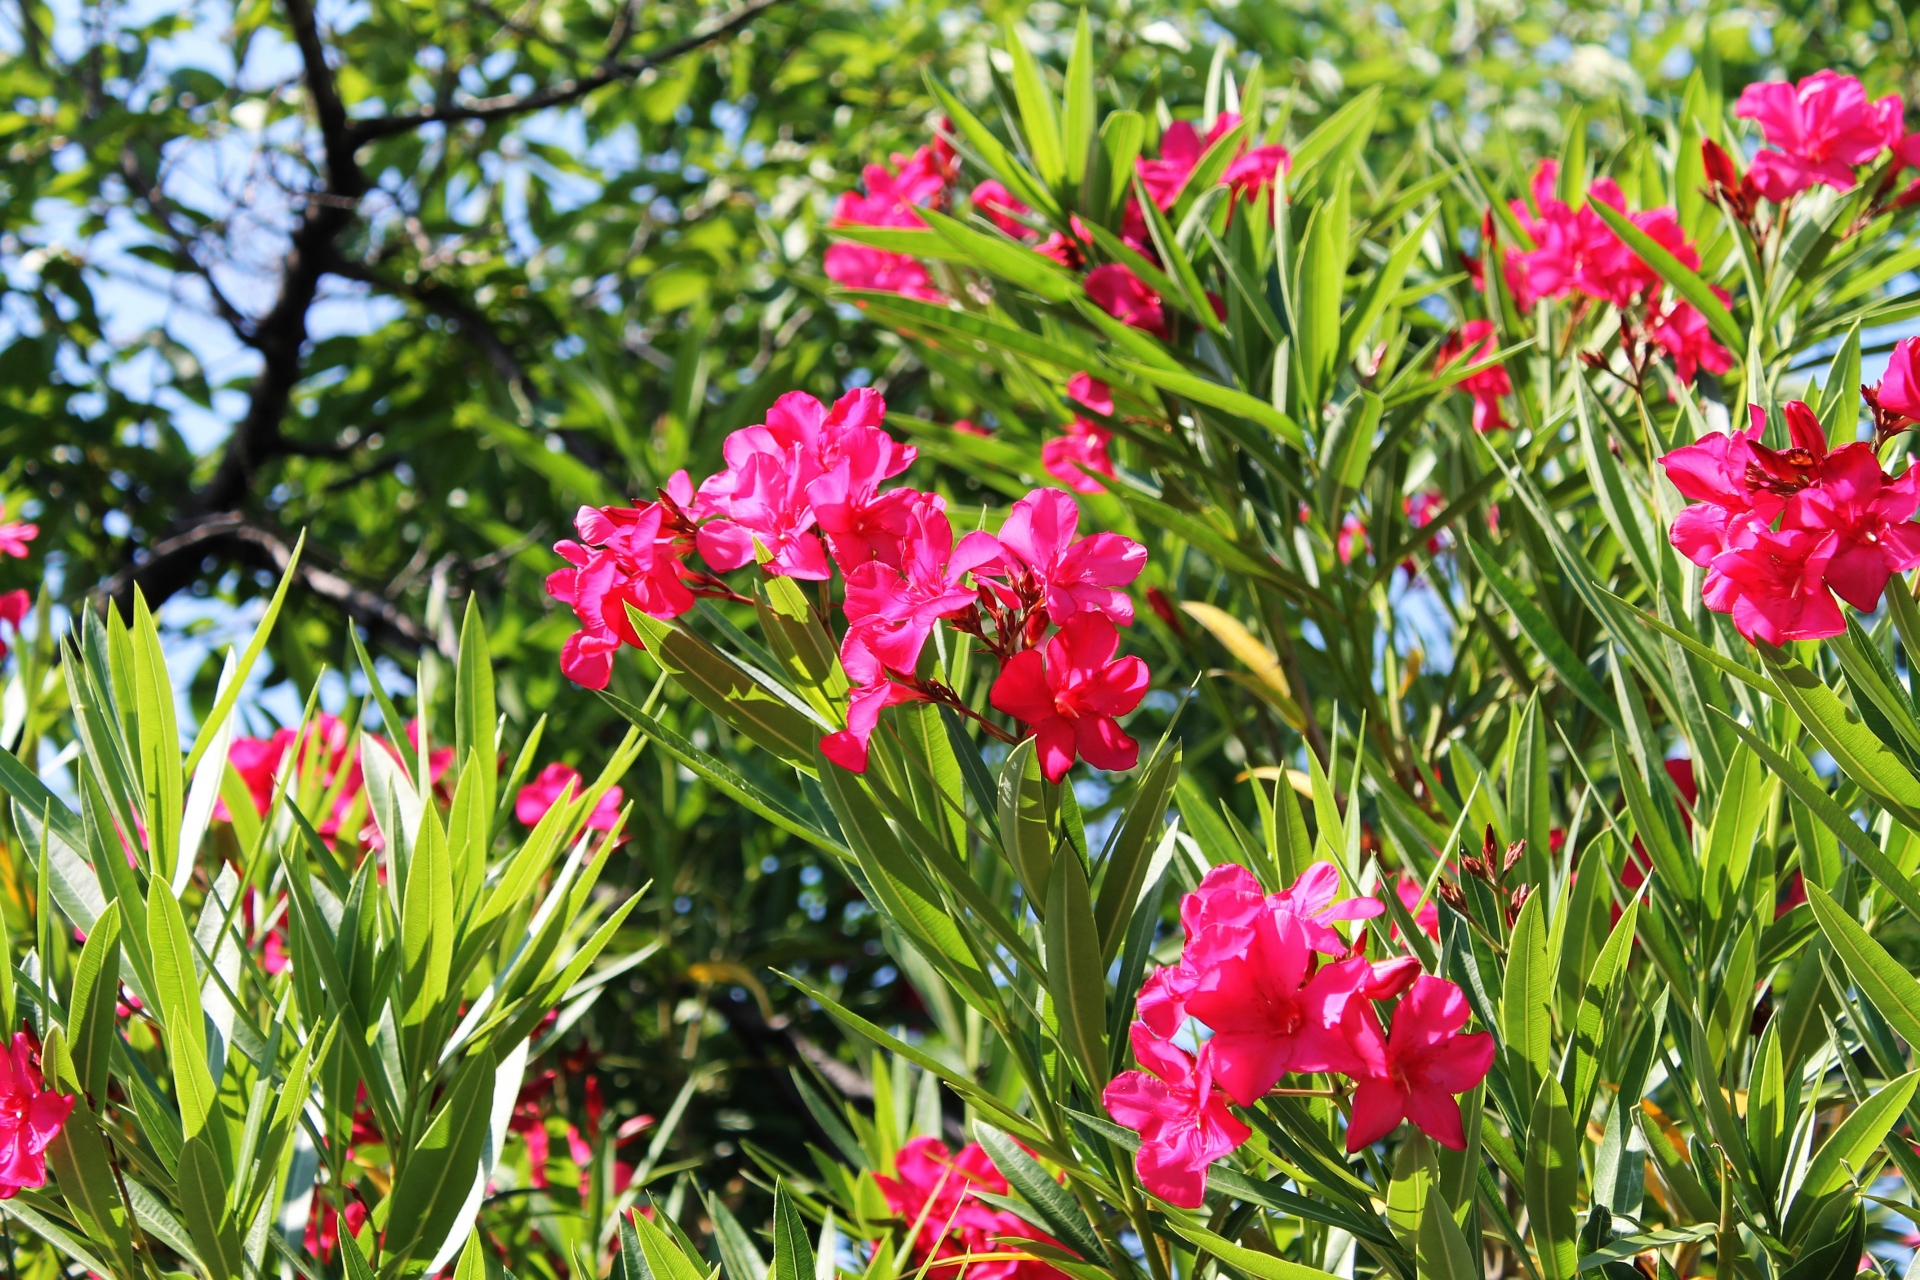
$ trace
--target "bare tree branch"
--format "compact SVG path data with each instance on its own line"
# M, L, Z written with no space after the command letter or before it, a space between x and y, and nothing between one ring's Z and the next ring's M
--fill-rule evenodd
M187 530L156 542L143 565L114 577L99 590L102 598L130 611L134 586L142 576L157 568L163 576L179 576L189 583L198 575L199 565L209 556L237 559L276 573L284 572L292 557L292 548L283 537L234 513L208 517ZM306 590L336 606L366 628L371 635L416 649L435 643L429 629L380 594L358 586L340 574L314 562L309 551L298 567L295 577Z
M445 106L433 105L397 115L354 121L347 127L356 143L363 144L429 124L468 121L493 121L570 103L610 84L632 78L736 32L782 0L751 0L718 23L648 54L632 58L607 61L591 73L531 94L482 99L459 105Z

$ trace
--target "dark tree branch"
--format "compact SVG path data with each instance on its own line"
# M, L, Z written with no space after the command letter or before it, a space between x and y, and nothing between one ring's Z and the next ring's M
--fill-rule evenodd
M143 577L174 584L174 591L198 578L202 562L209 556L234 559L281 574L292 559L292 548L284 538L233 513L211 516L186 530L156 542L146 560L135 569L121 573L102 587L100 595L125 610L130 607L134 587ZM337 572L316 564L308 551L296 570L296 578L306 590L329 602L367 628L371 636L418 649L435 643L426 627L378 593L359 587Z
M331 264L331 272L344 278L360 282L392 297L409 299L453 324L460 336L472 343L502 379L523 396L531 393L530 381L524 366L510 345L497 333L484 313L428 274L410 283L389 278L361 264L342 259Z
M593 72L534 93L482 99L458 105L424 107L412 112L351 122L347 127L356 143L363 144L434 123L498 120L570 103L610 84L625 81L735 33L782 0L751 0L713 26L640 57L605 61Z
M149 179L141 165L132 145L128 142L121 150L121 174L135 194L147 204L155 218L173 242L176 252L190 270L205 281L216 310L243 343L253 345L254 322L225 296L214 279L210 268L199 263L193 251L192 238L175 224L173 209L157 178Z

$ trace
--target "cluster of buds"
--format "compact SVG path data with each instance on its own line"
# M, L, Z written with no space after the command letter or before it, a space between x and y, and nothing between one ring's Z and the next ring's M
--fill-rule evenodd
M1508 926L1514 925L1532 890L1532 886L1524 883L1508 889L1505 878L1523 858L1527 843L1525 838L1509 843L1502 854L1492 825L1485 828L1481 855L1464 855L1459 861L1460 871L1485 883L1498 901L1503 902L1503 911ZM1436 887L1437 894L1460 915L1468 915L1465 893L1458 884L1441 878Z

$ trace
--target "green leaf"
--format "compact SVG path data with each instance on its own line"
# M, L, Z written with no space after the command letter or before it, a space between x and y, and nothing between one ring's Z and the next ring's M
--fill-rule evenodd
M439 1007L448 990L455 933L454 875L445 837L441 833L438 815L429 808L422 822L421 840L407 864L401 904L402 983L401 1026L417 1026Z
M493 671L485 624L479 613L478 593L470 594L459 637L455 710L455 741L454 770L457 777L466 767L470 753L478 764L477 777L480 784L480 811L490 815L494 808L497 761L496 740L496 708Z
M1076 184L1082 182L1093 143L1097 108L1095 93L1095 60L1088 14L1083 7L1076 27L1074 41L1066 76L1062 145L1063 177L1067 183Z
M928 88L956 129L967 148L1025 204L1045 214L1055 222L1064 222L1064 218L1048 187L1035 181L1023 164L1013 156L987 126L983 123L949 90L930 74L926 77Z
M1535 1094L1550 1071L1551 1016L1553 988L1544 892L1535 892L1526 902L1513 928L1501 1002L1502 1037L1517 1091L1523 1098Z
M774 1252L772 1280L815 1280L815 1256L805 1225L794 1202L792 1194L784 1181L776 1182L773 1233Z
M1000 233L977 230L931 209L915 207L913 213L956 248L966 253L977 267L1029 291L1050 302L1063 303L1081 295L1081 285L1056 263L1030 247L1015 241Z
M192 942L178 903L165 884L153 881L148 898L148 930L156 987L152 993L160 1007L167 1036L168 1063L172 1072L186 1138L192 1139L211 1123L219 1124L217 1090L209 1069L199 982Z
M1781 650L1757 645L1782 701L1786 702L1847 776L1897 815L1911 829L1920 829L1920 784L1898 754L1881 741L1816 674Z
M777 696L705 640L684 627L658 621L627 605L628 618L654 658L676 683L721 720L786 763L810 772L815 768L815 750L823 731L792 704Z
M1239 1245L1187 1219L1184 1214L1167 1214L1165 1221L1167 1226L1192 1243L1219 1258L1222 1262L1258 1280L1337 1280L1332 1273L1286 1260L1271 1254Z
M1042 1220L1043 1225L1058 1239L1089 1260L1101 1260L1106 1255L1084 1212L1068 1190L1058 1182L1011 1137L983 1121L975 1121L973 1128L976 1139L987 1152L994 1166Z
M1485 1271L1479 1259L1475 1257L1446 1203L1436 1189L1428 1194L1422 1209L1416 1241L1416 1259L1420 1280L1484 1280Z
M1600 1270L1609 1262L1629 1260L1642 1253L1666 1248L1672 1245L1697 1242L1711 1239L1717 1231L1715 1224L1708 1223L1677 1229L1664 1229L1622 1237L1595 1251L1580 1258L1577 1265L1580 1272ZM1655 1141L1665 1141L1656 1137Z
M1157 846L1169 801L1180 774L1182 752L1178 746L1164 747L1141 779L1125 813L1111 851L1106 858L1094 911L1103 964L1112 964L1146 879L1152 846Z
M132 643L137 721L138 770L144 794L148 843L153 866L162 879L172 882L184 807L184 787L172 685L157 630L144 601L136 590Z
M1669 251L1632 223L1626 216L1602 201L1590 199L1587 203L1633 252L1705 317L1716 338L1739 358L1748 350L1746 338L1726 306L1699 275L1684 265Z
M465 1058L422 1137L401 1159L391 1194L385 1202L385 1246L381 1271L388 1276L398 1275L417 1257L424 1257L448 1238L482 1170L481 1161L490 1130L486 1120L494 1079L494 1064L490 1055L484 1052Z
M1781 1280L1849 1280L1857 1274L1866 1239L1866 1216L1863 1205L1850 1214L1845 1230L1832 1232L1829 1237L1803 1252L1781 1273Z
M1068 175L1062 147L1055 103L1043 80L1038 66L1013 25L1006 27L1006 46L1014 65L1014 89L1028 150L1042 179L1051 186L1058 187Z
M1071 1051L1096 1095L1107 1082L1106 1013L1106 983L1100 932L1094 918L1081 859L1070 850L1061 850L1055 858L1049 885L1044 930L1048 990L1064 1045Z
M71 1112L46 1149L48 1161L64 1201L91 1242L105 1244L122 1268L120 1275L135 1276L144 1273L133 1251L131 1231L117 1186L113 1167L100 1131L100 1123L85 1097L76 1095ZM46 1036L43 1060L47 1079L70 1083L69 1088L78 1088L60 1029L55 1025Z
M71 1048L75 1075L84 1091L95 1099L106 1097L112 1049L116 1036L116 1009L120 976L120 908L117 902L109 904L90 929L76 968L67 1010L74 1034Z
M1579 1134L1558 1082L1549 1076L1542 1083L1531 1113L1523 1170L1523 1190L1543 1280L1568 1280L1575 1275L1578 1245L1574 1222L1580 1179Z
M629 1210L618 1214L616 1230L616 1247L608 1280L654 1280L645 1260L638 1235L633 1226L638 1213Z
M1000 839L1028 900L1038 913L1044 911L1052 875L1052 838L1048 819L1047 786L1037 762L1035 740L1029 737L1014 746L1001 766L998 782Z
M1583 1127L1591 1109L1593 1092L1614 1016L1613 985L1623 970L1636 932L1640 904L1637 900L1626 906L1587 976L1575 1019L1575 1026L1563 1066L1563 1079L1569 1087L1567 1095L1576 1123Z
M267 608L255 628L232 675L199 728L184 765L184 773L190 775L195 772L201 759L230 714L256 661L267 645L288 590L295 577L304 545L305 530L298 537Z
M245 1274L246 1258L226 1200L226 1180L214 1151L202 1136L187 1137L180 1154L177 1182L183 1220L198 1253L213 1280L228 1280Z
M1161 368L1129 361L1111 360L1115 367L1180 396L1260 424L1290 445L1305 452L1308 445L1299 425L1267 402L1231 387L1181 371Z
M762 1258L752 1237L728 1208L717 1193L709 1193L706 1199L708 1214L714 1225L713 1238L720 1254L727 1280L767 1280L769 1263Z

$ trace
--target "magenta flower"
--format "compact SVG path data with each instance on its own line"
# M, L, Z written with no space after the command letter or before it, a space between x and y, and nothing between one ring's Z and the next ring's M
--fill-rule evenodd
M892 156L897 173L879 165L868 165L861 171L867 194L848 191L839 196L830 226L859 225L917 229L923 225L913 212L913 206L935 202L957 173L957 157L944 139L937 138L908 157Z
M831 573L818 537L810 532L816 522L803 482L805 471L798 457L755 453L738 472L737 487L726 503L726 518L711 520L700 528L696 544L701 556L717 570L728 571L756 561L756 540L770 553L767 572L805 580L826 580Z
M1097 414L1109 417L1114 414L1114 403L1110 385L1104 381L1093 377L1084 370L1075 373L1069 378L1066 391L1068 399Z
M562 540L554 548L571 566L550 574L546 586L549 595L571 606L582 627L563 646L561 661L562 674L586 688L604 688L610 677L613 654L622 643L644 648L626 614L627 605L660 620L675 617L692 608L695 599L681 579L683 544L664 528L664 512L657 502L638 508L579 508L575 525L582 541Z
M1466 1140L1455 1096L1477 1086L1490 1069L1496 1050L1492 1035L1459 1032L1471 1016L1464 993L1456 984L1424 974L1416 979L1394 1012L1391 1033L1385 1033L1369 1001L1351 1001L1346 1008L1346 1028L1354 1050L1366 1063L1365 1075L1359 1075L1346 1142L1348 1152L1358 1151L1388 1136L1406 1118L1435 1141L1452 1150L1465 1150Z
M1796 530L1750 529L1745 539L1713 560L1712 571L1703 587L1703 599L1709 609L1730 614L1742 637L1779 646L1790 640L1827 638L1845 631L1845 621L1825 582L1828 566L1839 547L1837 537Z
M1203 142L1192 124L1185 120L1173 122L1162 134L1159 159L1137 159L1136 166L1143 184L1156 205L1163 211L1171 208L1191 173L1210 145L1241 123L1238 114L1228 112L1218 115Z
M1461 379L1456 385L1473 399L1472 426L1481 434L1509 426L1503 417L1500 400L1513 391L1510 379L1503 366L1494 365ZM1436 372L1443 372L1456 363L1469 366L1483 362L1496 354L1495 328L1491 321L1480 319L1466 322L1442 344L1437 355Z
M914 257L875 247L847 242L837 242L829 246L824 256L823 269L828 278L847 288L899 294L922 301L943 304L948 300L932 283L926 267Z
M1274 183L1276 172L1285 173L1290 170L1291 156L1287 148L1278 144L1269 144L1247 150L1230 163L1223 176L1223 181L1233 189L1237 196L1254 199L1258 192Z
M1890 355L1886 369L1879 383L1866 391L1866 398L1877 413L1886 417L1889 427L1900 427L1920 423L1920 369L1916 369L1916 361L1920 356L1920 337L1909 337L1898 342Z
M1823 69L1793 85L1783 82L1748 84L1735 107L1735 115L1758 122L1769 146L1756 155L1749 175L1762 196L1778 202L1820 184L1845 192L1855 186L1857 167L1875 160L1887 148L1901 144L1903 131L1903 107L1897 94L1870 103L1859 80Z
M1166 321L1160 297L1128 267L1117 263L1109 263L1094 268L1086 277L1085 286L1088 297L1105 312L1128 326L1142 330L1163 339L1167 337Z
M1007 235L1016 239L1030 240L1037 237L1035 230L1020 219L1031 215L1032 210L1011 194L1005 186L997 180L990 179L980 183L973 188L970 199L975 211L983 215Z
M933 626L940 619L970 610L977 596L965 582L966 575L1001 561L1002 545L991 535L978 531L967 534L956 547L941 497L902 489L911 502L904 510L897 569L877 559L861 565L848 575L844 610L849 623L846 643L860 645L885 668L911 676ZM843 654L850 676L854 669Z
M959 1266L944 1260L968 1258L963 1274L985 1280L1064 1280L1061 1273L1004 1242L1004 1237L1021 1237L1058 1245L1011 1212L994 1208L980 1194L1007 1195L1008 1185L979 1143L971 1143L955 1154L937 1137L921 1136L908 1141L895 1156L896 1176L874 1176L892 1214L914 1237L908 1261L913 1270L940 1276Z
M1043 470L1079 494L1105 493L1105 487L1088 472L1093 472L1112 478L1116 474L1109 454L1112 432L1078 415L1067 426L1067 434L1043 442L1041 454Z
M0 1200L13 1198L20 1190L41 1188L47 1181L45 1150L67 1119L76 1099L44 1087L34 1046L25 1034L15 1032L8 1055L0 1059Z
M515 815L519 822L529 827L537 825L555 804L578 798L584 790L581 774L557 760L546 765L534 779L518 790L515 803ZM612 831L618 821L623 795L622 789L616 785L603 794L588 817L585 825L588 830Z
M1365 522L1358 515L1350 513L1344 516L1335 540L1336 554L1342 564L1350 564L1357 557L1363 556L1370 550L1370 540Z
M1345 1004L1370 978L1370 968L1364 959L1314 968L1314 953L1300 919L1290 911L1260 911L1247 926L1215 925L1187 943L1185 961L1200 975L1185 1002L1186 1011L1214 1030L1207 1052L1215 1081L1241 1106L1251 1106L1288 1072L1358 1072L1362 1065L1338 1030Z
M1625 199L1616 181L1606 177L1590 184L1586 201L1577 211L1554 195L1559 166L1549 159L1538 166L1531 185L1537 216L1524 200L1511 201L1511 209L1537 247L1529 252L1508 251L1508 278L1518 306L1529 308L1538 298L1557 298L1576 292L1623 307L1637 296L1650 296L1659 288L1659 276L1618 238L1591 205L1597 201L1625 214ZM1699 266L1698 253L1686 240L1673 210L1666 207L1628 215L1633 223L1690 268Z
M1920 472L1910 467L1897 481L1884 476L1870 447L1862 443L1835 450L1820 482L1789 497L1781 531L1805 530L1816 535L1832 534L1837 542L1824 571L1824 583L1855 608L1868 613L1877 608L1890 574L1920 565L1920 526L1911 522L1920 500Z
M1096 611L1120 625L1130 625L1134 615L1132 600L1120 588L1135 580L1145 565L1148 553L1138 542L1107 531L1076 540L1080 510L1070 495L1058 489L1039 489L1014 504L999 533L999 543L1009 554L1004 565L1012 576L1028 575L1053 623L1060 624L1081 611Z
M1675 299L1666 310L1653 319L1649 335L1673 360L1676 373L1681 382L1691 384L1702 366L1714 374L1724 374L1732 368L1733 355L1715 339L1704 315L1688 303ZM1723 304L1730 301L1730 294L1716 286L1712 286Z
M1146 1190L1171 1204L1185 1208L1197 1208L1204 1200L1207 1171L1211 1164L1246 1141L1252 1131L1231 1113L1223 1096L1215 1090L1205 1048L1197 1059L1173 1044L1156 1039L1143 1023L1133 1023L1129 1032L1136 1059L1147 1069L1124 1072L1107 1084L1102 1100L1111 1118L1142 1135L1134 1166Z
M9 556L25 559L29 553L29 544L37 537L39 530L37 524L22 522L0 520L0 556ZM0 504L0 516L4 516L4 504Z
M990 693L992 706L1032 727L1041 768L1048 781L1058 783L1073 765L1077 753L1095 767L1112 771L1131 770L1138 760L1138 743L1121 729L1116 718L1135 709L1150 682L1148 667L1135 655L1115 660L1119 632L1104 613L1078 612L1069 617L1043 648L1018 652L1005 664Z
M869 762L870 738L877 728L880 713L887 707L926 699L924 694L887 677L881 663L851 634L841 649L842 665L854 686L850 691L846 728L824 736L819 746L830 762L851 772L864 774Z
M1435 940L1439 939L1438 903L1430 899L1422 903L1423 887L1419 881L1403 872L1397 879L1395 890L1404 908L1413 916L1415 925L1424 933ZM1396 925L1395 934L1397 939L1398 930Z
M1172 1040L1187 1020L1186 1000L1192 994L1199 977L1198 973L1184 963L1159 967L1147 976L1136 996L1136 1016L1160 1040Z
M1340 897L1340 874L1334 864L1323 859L1311 864L1289 887L1266 900L1275 912L1291 914L1299 920L1310 948L1329 956L1345 955L1349 949L1346 941L1332 926L1338 922L1374 918L1384 912L1384 904L1365 896Z

